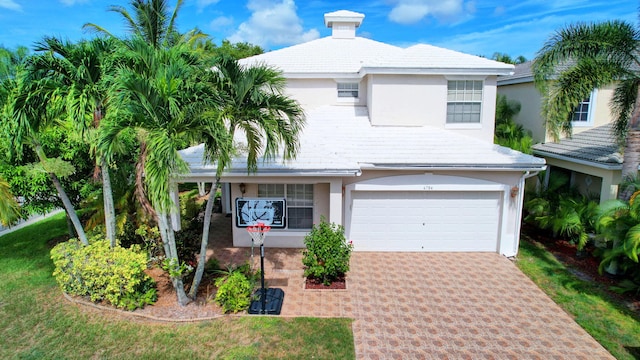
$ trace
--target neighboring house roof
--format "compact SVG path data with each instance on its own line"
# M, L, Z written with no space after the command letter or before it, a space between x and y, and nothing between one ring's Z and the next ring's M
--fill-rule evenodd
M300 138L300 148L296 159L285 162L279 157L270 161L260 160L258 164L258 175L280 175L287 174L325 176L356 175L367 169L384 169L421 168L427 170L450 169L479 170L543 170L545 160L520 153L510 149L445 130L429 127L377 127L370 124L366 107L325 106L311 111L307 114L307 124ZM192 175L210 176L215 173L215 166L202 162L203 146L199 145L180 151L182 157L189 163ZM247 163L240 157L233 161L225 175L247 175ZM241 141L243 135L239 134L236 140Z
M424 44L403 48L360 37L344 39L330 36L240 60L243 65L266 64L275 66L282 70L286 78L300 77L307 78L320 77L324 78L331 77L360 78L369 73L380 73L397 74L401 73L446 75L451 74L505 75L513 72L513 65L503 63L446 49Z
M550 142L542 144L537 144L533 146L533 153L537 155L564 160L581 163L588 165L611 170L618 170L622 168L622 156L619 152L619 145L617 144L612 125L607 124L602 126L596 127L574 135L570 138L563 139L558 142Z
M534 62L533 60L520 64L516 64L513 73L509 75L502 75L498 77L497 83L499 86L504 85L508 85L521 83L534 82L533 71L532 66ZM574 62L570 61L564 64L558 65L557 69L557 74L558 74L568 69L576 63ZM631 69L636 72L640 72L640 65L634 63L631 65Z

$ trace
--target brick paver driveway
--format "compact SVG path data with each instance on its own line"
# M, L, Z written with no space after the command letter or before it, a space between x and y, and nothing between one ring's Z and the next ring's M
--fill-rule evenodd
M347 291L303 290L299 251L294 250L269 250L270 268L265 272L275 285L283 285L286 292L282 316L341 316L354 318L353 329L357 359L613 359L611 355L549 298L508 259L494 253L378 253L356 252L352 255Z
M265 273L270 287L281 287L286 292L281 316L349 317L354 319L353 326L356 355L357 359L484 359L614 359L611 355L580 327L509 260L495 253L410 253L354 252L351 259L347 290L304 290L301 249L267 249ZM247 260L248 248L232 248L230 219L223 216L214 217L215 256L224 264L234 261L240 263Z

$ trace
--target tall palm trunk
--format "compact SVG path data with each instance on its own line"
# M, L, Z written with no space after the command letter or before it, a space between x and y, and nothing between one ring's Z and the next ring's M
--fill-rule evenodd
M195 299L197 295L198 288L202 279L206 261L206 251L208 246L209 236L209 231L211 220L213 205L218 182L216 180L216 183L212 184L209 194L206 207L203 228L203 232L201 241L200 254L195 274L190 288L189 297Z
M89 243L81 223L70 200L67 195L62 186L58 178L54 173L47 170L48 174L56 189L66 211L72 222L78 236L81 241L84 245L88 245ZM36 144L35 150L42 164L45 164L47 159L41 146Z
M175 234L169 222L169 218L167 214L156 210L157 216L157 220L165 251L165 255L167 259L175 261L176 264L179 264L179 260L175 240ZM176 274L170 274L171 281L176 291L178 303L182 306L186 305L191 301L185 292L182 274L174 276Z
M147 154L147 147L146 142L142 141L140 148L140 155L137 163L136 164L136 170L135 193L136 197L140 203L143 210L149 217L153 217L155 213L154 209L147 197L145 192L144 185L144 170Z
M113 194L109 170L104 157L100 157L100 163L102 179L104 208L105 218L106 236L109 241L112 248L116 246L116 233L115 210L113 199Z

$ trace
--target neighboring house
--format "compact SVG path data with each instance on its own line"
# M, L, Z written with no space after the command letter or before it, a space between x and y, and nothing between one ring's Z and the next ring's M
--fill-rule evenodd
M288 82L287 94L299 101L305 110L307 123L301 136L298 157L292 161L260 161L257 173L248 175L246 163L241 157L235 160L220 179L227 184L223 201L233 215L233 239L235 246L251 246L251 241L246 229L237 226L239 214L234 199L243 197L258 198L286 198L286 226L282 229L272 229L264 243L269 247L302 247L304 236L323 216L329 221L344 225L347 239L352 240L356 251L487 251L512 256L517 254L525 178L545 169L544 160L493 144L497 76L512 74L511 65L424 44L401 48L354 35L365 15L343 10L325 14L325 24L332 29L332 36L277 50L242 60L243 65L266 63L281 69ZM180 154L190 163L191 173L185 174L181 181L215 181L215 167L202 161L202 145L183 150Z
M549 167L546 176L550 176L555 172L563 172L570 176L571 181L570 185L576 187L584 194L599 197L600 202L616 198L619 184L621 180L622 158L610 125L611 119L609 103L613 94L613 88L609 87L593 90L588 98L581 102L573 113L572 126L573 136L554 142L552 137L548 132L541 114L543 97L535 86L531 67L532 61L516 65L513 75L503 75L498 77L498 94L506 96L508 100L520 101L521 110L514 120L532 133L532 137L537 144L533 146L533 154L544 158Z

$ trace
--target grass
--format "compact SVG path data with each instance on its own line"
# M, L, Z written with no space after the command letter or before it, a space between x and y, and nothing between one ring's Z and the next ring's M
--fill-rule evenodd
M621 304L597 284L579 279L568 271L566 267L540 245L534 244L528 241L522 241L517 263L518 267L528 276L559 305L574 318L576 322L590 334L612 354L618 359L640 359L640 320L631 311Z
M134 320L73 305L64 300L51 274L53 270L47 242L66 233L67 229L63 213L0 237L0 336L3 344L0 348L0 359L84 359L89 358L112 359L309 359L353 359L355 355L350 319L285 318L269 317L228 317L219 320L187 324L155 323Z

